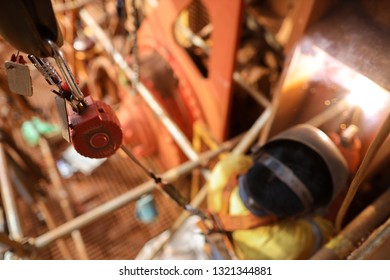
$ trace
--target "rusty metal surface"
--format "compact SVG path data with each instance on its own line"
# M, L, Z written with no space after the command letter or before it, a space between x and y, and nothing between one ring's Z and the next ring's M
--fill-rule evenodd
M139 33L138 40L141 52L143 48L155 50L161 54L165 52L165 57L168 57L173 69L180 79L186 82L186 86L197 98L202 110L202 113L213 134L218 141L221 141L227 137L227 129L231 99L232 79L235 63L235 58L236 50L240 28L242 1L238 0L225 2L223 4L218 0L204 2L210 16L213 26L213 31L211 37L213 41L213 49L217 51L211 51L208 66L208 77L204 78L185 50L176 42L172 30L179 14L190 5L191 1L173 0L175 1L162 1L158 7L145 19ZM222 4L225 9L220 9Z
M346 226L343 229L337 236L333 238L311 257L311 259L345 259L357 248L358 248L362 239L366 239L370 233L383 223L390 216L390 208L388 207L390 199L390 189L387 189L383 194L370 205L367 207Z
M175 143L174 139L162 125L161 122L143 100L140 96L130 96L125 93L122 103L118 112L118 116L122 125L124 133L124 143L129 143L133 148L132 150L139 156L155 155L159 158L160 162L164 163L164 167L168 169L178 165L185 160L184 155ZM145 85L158 102L188 139L192 139L192 122L194 119L185 101L184 103L180 95L179 83L170 66L161 56L156 53L149 53L140 56L140 79Z
M358 249L354 251L348 259L362 260L363 259L368 260L385 259L389 259L390 243L390 217L386 222L372 233L367 239Z
M315 42L315 44L337 59L369 78L386 89L390 89L390 84L388 66L390 62L390 34L388 17L380 17L390 11L390 1L352 1L348 1L339 1L340 5L336 6L332 12L310 30L308 34ZM368 4L373 8L368 8Z

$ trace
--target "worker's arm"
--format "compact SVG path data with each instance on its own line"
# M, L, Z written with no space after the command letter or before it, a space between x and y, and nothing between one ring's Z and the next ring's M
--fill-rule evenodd
M217 163L213 170L210 178L208 184L208 196L207 200L208 202L208 206L211 211L218 212L221 207L221 193L228 181L231 176L236 176L243 173L247 171L252 164L252 159L248 156L243 155L241 154L237 155L233 154L229 154Z

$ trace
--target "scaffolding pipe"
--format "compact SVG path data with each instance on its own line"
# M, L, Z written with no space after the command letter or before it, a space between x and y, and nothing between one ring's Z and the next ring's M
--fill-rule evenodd
M390 243L390 217L387 221L371 234L363 244L348 257L348 260L359 260L376 259L380 259L376 257L376 256L385 250L389 250L389 245L385 245Z
M56 228L56 224L51 212L42 200L38 200L37 205L37 209L43 214L44 220L49 230ZM72 255L67 245L65 240L61 238L60 238L56 240L56 244L61 254L62 254L64 259L69 260L73 259Z
M271 115L271 106L268 106L266 109L260 116L252 126L250 130L247 132L243 138L233 150L232 153L235 154L241 154L246 152L257 138L261 130L267 122L269 118Z
M193 161L198 160L199 156L193 149L191 144L180 129L177 126L168 116L163 109L143 83L139 81L137 84L133 85L138 93L141 95L152 110L157 118L161 121L170 133L175 141L189 159ZM107 53L111 55L114 61L125 74L131 82L136 73L134 71L128 64L122 55L114 47L109 38L93 18L86 10L82 9L80 12L80 18L84 23L90 27L96 38L103 47Z
M315 127L319 127L332 119L343 112L347 109L349 105L346 99L347 98L344 98L341 100L336 104L319 113L311 119L306 122L306 123Z
M346 259L358 246L362 239L366 238L369 234L386 220L390 215L390 189L387 189L383 194L367 207L346 226L337 236L332 239L310 259L322 260L327 259Z
M15 196L9 174L9 165L7 160L7 156L4 145L1 141L0 143L0 181L1 195L3 203L4 210L6 214L6 219L9 231L9 235L12 240L18 241L22 240L23 236L20 221L18 214Z
M250 85L245 81L244 81L239 72L235 71L233 74L233 80L245 90L258 104L265 108L269 107L269 106L271 103L261 92Z
M123 194L77 217L70 221L65 223L50 231L39 236L34 240L33 245L38 249L45 247L55 240L64 236L91 223L108 214L124 206L130 202L135 200L142 196L143 194L148 193L154 190L156 186L154 180L150 180ZM179 177L187 174L195 168L200 166L221 153L231 149L237 140L233 139L222 143L219 148L215 150L208 151L200 155L198 160L194 161L188 161L177 167L169 170L162 175L162 178L168 182L172 182L178 179Z
M62 211L67 222L75 217L74 216L68 196L68 194L64 186L60 175L57 168L48 140L42 137L40 140L40 147L44 161L45 161L48 172L53 188L58 195L59 200L59 204ZM73 241L74 241L75 247L80 259L87 260L88 256L84 241L80 231L76 230L70 233ZM51 215L47 210L46 215ZM53 225L51 229L55 227Z

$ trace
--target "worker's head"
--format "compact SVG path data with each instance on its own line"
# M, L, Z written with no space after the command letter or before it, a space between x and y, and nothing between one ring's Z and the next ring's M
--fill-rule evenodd
M347 177L347 169L345 161L341 154L331 140L320 129L307 125L298 125L274 137L266 144L255 151L254 156L254 163L247 173L239 177L240 191L240 197L251 212L258 215L271 214L281 217L303 215L326 207L346 183Z

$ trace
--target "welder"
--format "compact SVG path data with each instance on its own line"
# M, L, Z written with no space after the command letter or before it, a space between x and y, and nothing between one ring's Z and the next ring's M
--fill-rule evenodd
M208 206L221 232L225 232L228 236L235 253L239 259L307 259L331 238L333 231L332 222L325 218L329 206L340 190L345 187L348 175L347 166L344 158L335 145L326 134L317 128L307 125L297 125L275 136L264 145L254 149L251 155L238 155L230 154L217 163L213 170L209 183L208 200Z

